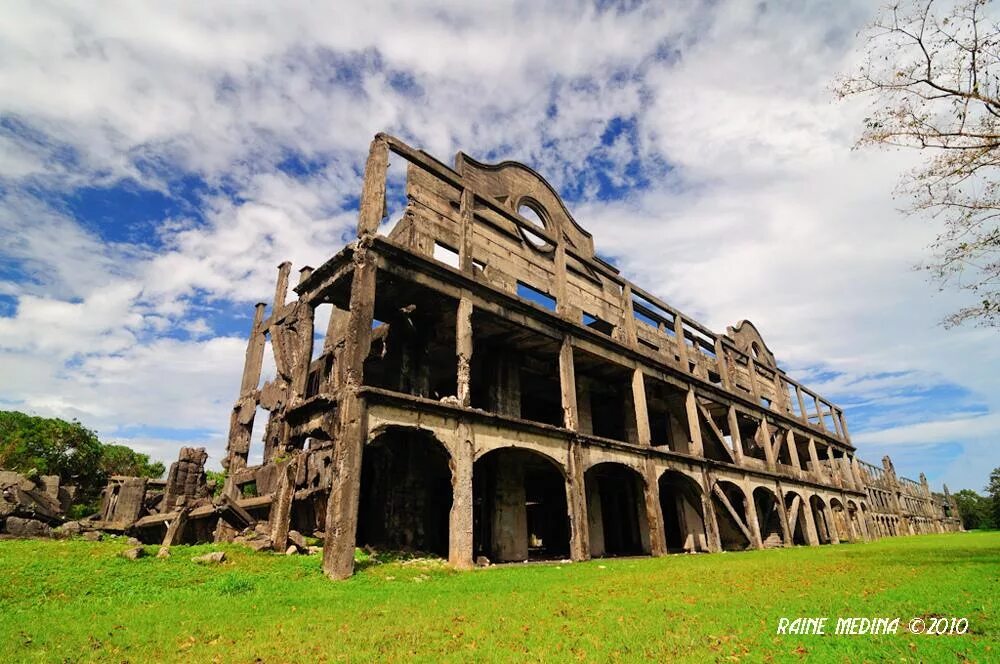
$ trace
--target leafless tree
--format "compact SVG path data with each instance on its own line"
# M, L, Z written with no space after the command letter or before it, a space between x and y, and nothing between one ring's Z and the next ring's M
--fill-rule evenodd
M857 71L838 81L837 92L844 97L864 95L872 98L875 111L867 118L859 145L902 146L922 150L928 156L919 167L903 176L899 190L910 199L908 213L931 216L941 222L942 230L931 247L931 258L917 267L928 272L940 289L957 288L970 294L971 304L952 313L943 321L946 327L967 323L1000 328L1000 148L1000 28L997 8L988 0L907 0L885 7L865 35L865 58Z

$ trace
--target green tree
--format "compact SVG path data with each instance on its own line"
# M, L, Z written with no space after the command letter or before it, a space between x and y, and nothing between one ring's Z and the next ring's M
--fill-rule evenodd
M964 489L955 493L954 497L958 505L959 513L963 527L967 530L990 529L995 527L991 508L991 502L989 498L982 496L976 492L968 489Z
M137 452L126 446L115 444L104 444L99 466L101 471L108 477L115 475L122 475L155 478L161 478L166 468L162 462L151 462L149 455Z
M83 426L80 422L34 416L15 411L0 411L0 468L26 473L32 472L59 476L62 482L75 484L78 488L78 502L92 507L110 475L119 474L159 477L164 473L164 465L159 462L152 462L148 455L138 453L122 445L106 445L99 440L95 432Z
M68 422L62 419L37 417L14 411L0 411L0 467L21 472L35 471L41 474L59 475L63 481L76 483L84 492L102 480L99 468L102 446L95 433L76 421Z
M1000 527L1000 467L997 467L991 472L986 490L990 501L989 510L992 517L993 528Z

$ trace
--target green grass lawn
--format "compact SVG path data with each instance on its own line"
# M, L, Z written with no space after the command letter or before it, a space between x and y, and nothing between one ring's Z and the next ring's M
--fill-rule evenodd
M0 661L298 661L313 660L536 661L569 660L614 661L778 661L808 659L828 661L1000 662L1000 532L897 538L874 543L707 555L677 555L654 559L595 560L587 563L512 565L456 574L436 561L364 563L351 581L329 582L321 573L319 556L289 557L256 553L234 546L174 547L171 559L126 560L116 555L127 547L124 541L0 541ZM796 636L775 634L781 617L902 617L899 635L836 636ZM963 636L912 635L905 630L909 618L931 616L966 617L970 628ZM221 548L229 558L222 566L199 566L190 561L194 555Z

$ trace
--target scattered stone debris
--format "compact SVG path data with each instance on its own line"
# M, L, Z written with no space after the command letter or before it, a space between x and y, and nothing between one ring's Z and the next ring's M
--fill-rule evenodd
M225 561L226 557L225 552L217 551L198 556L192 558L192 562L199 564L219 564Z
M0 470L0 533L21 537L50 537L54 528L63 524L65 512L69 509L77 489L71 485L61 486L59 476L44 476L30 473L26 475L10 471Z
M134 546L124 551L119 555L130 560L136 560L140 558L145 556L145 550L140 546Z

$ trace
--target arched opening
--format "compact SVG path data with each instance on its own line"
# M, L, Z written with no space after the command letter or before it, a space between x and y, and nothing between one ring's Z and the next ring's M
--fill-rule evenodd
M752 540L748 525L747 511L747 503L744 492L735 484L727 481L718 481L713 489L712 498L719 530L720 545L724 551L741 551L752 547Z
M806 506L800 495L794 492L789 492L785 494L784 502L789 526L790 538L793 545L808 545L808 540L806 533L806 519L805 512Z
M759 487L754 490L752 495L762 540L763 548L779 548L784 546L784 537L780 502L774 492L766 487Z
M475 462L473 478L474 518L474 550L476 556L484 556L494 562L506 562L565 557L569 551L570 529L566 497L566 482L562 470L554 461L542 454L524 449L502 448L488 453Z
M377 549L420 551L447 556L449 543L449 517L452 501L451 473L448 453L442 444L430 433L414 429L392 428L378 435L364 450L360 488L357 540L359 546L370 546Z
M848 541L853 539L850 525L848 521L848 515L842 502L836 498L831 498L829 510L832 516L833 525L840 541Z
M666 548L671 552L691 552L708 550L702 502L702 490L697 482L680 471L667 470L661 475L658 481L661 507L663 515Z
M847 507L848 517L855 534L856 539L864 541L863 540L867 539L867 533L862 522L862 513L856 502L848 500Z
M639 472L624 465L616 463L601 463L587 470L585 477L590 544L590 552L593 557L648 554L650 550L649 530L644 497L645 484Z
M832 542L831 529L831 525L828 519L828 513L825 502L817 494L810 497L809 503L815 526L818 539L820 544L828 544Z

